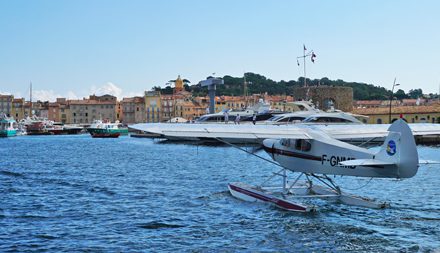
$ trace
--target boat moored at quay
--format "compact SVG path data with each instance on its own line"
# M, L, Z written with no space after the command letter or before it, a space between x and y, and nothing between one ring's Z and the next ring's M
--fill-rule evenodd
M128 128L124 128L119 126L120 125L118 121L114 122L116 123L111 123L107 121L97 120L95 120L92 124L87 130L91 135L94 138L117 138L122 134L128 134Z
M16 129L17 123L14 119L9 117L3 116L4 117L0 118L0 137L11 137L16 136L17 132L17 127Z

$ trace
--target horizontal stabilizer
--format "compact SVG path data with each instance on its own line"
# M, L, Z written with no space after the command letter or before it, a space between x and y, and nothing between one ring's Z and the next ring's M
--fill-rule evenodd
M383 161L375 159L353 159L355 160L350 160L339 162L340 166L379 166L390 165L394 165L395 163L388 161Z

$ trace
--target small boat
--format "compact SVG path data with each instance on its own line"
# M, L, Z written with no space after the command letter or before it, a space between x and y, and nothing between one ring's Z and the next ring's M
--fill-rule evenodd
M54 123L52 128L48 130L50 132L54 134L55 135L70 135L79 134L82 132L83 128L78 126L69 125L65 125L58 123Z
M54 133L49 130L53 130L53 126L51 122L46 120L42 120L40 121L35 121L27 125L26 129L27 135L53 135Z
M112 123L105 121L99 120L95 120L92 124L87 130L91 135L94 138L117 138L122 134L128 134L128 128L123 128L119 127L119 122Z
M17 132L17 128L16 127L17 123L14 119L9 117L3 116L0 120L0 137L11 137L16 136Z

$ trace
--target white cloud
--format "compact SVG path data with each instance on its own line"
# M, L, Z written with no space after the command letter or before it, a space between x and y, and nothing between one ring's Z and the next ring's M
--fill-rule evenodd
M122 89L118 87L118 86L110 82L107 83L97 88L96 86L92 86L90 90L90 93L93 94L100 96L108 94L115 96L119 99L122 99Z
M139 96L143 96L144 92L143 91L139 91L137 92L133 92L123 93L123 97L132 97Z
M73 99L75 100L80 98L72 91L68 91L67 95L66 96L67 99Z
M41 101L46 101L55 102L57 98L78 99L88 98L89 96L94 94L100 96L107 94L115 96L120 100L125 97L143 96L144 92L140 91L132 92L134 91L125 92L119 87L115 84L109 81L108 83L98 86L93 85L89 90L75 91L70 90L63 94L58 93L53 90L33 90L32 99L34 101L40 100ZM0 94L4 95L8 95L13 94L17 98L24 97L21 92L15 92L13 93L0 91ZM27 94L26 100L30 99L29 98L29 94Z
M34 90L33 92L33 96L32 100L35 101L39 100L42 101L52 101L50 102L56 101L56 98L64 97L59 94L56 93L52 90Z

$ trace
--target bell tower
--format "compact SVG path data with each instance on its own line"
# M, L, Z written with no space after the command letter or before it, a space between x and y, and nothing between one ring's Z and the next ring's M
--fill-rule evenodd
M179 74L178 77L175 81L175 86L174 93L176 93L180 92L184 90L184 83Z

